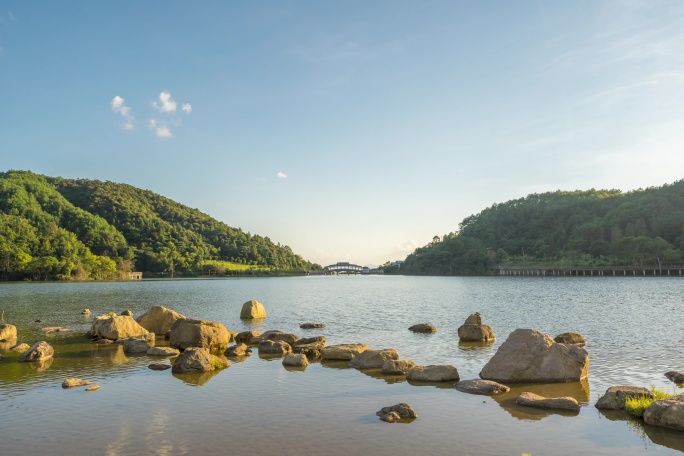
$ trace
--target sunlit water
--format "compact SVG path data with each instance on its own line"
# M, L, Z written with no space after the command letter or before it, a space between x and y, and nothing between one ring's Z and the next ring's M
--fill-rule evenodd
M259 279L195 280L98 283L0 284L0 309L5 321L18 327L20 342L50 341L56 353L52 362L42 366L17 362L7 343L0 346L0 454L176 455L221 454L337 455L356 454L393 455L496 455L530 453L538 455L677 453L684 450L684 433L645 426L621 413L601 413L592 405L610 385L656 386L681 392L662 375L670 369L684 370L683 278L434 278L345 276ZM305 337L325 335L329 344L364 342L374 348L397 348L401 357L422 364L453 364L463 380L475 377L511 331L517 328L534 328L553 336L570 330L585 335L590 356L589 381L583 383L517 386L507 395L493 398L460 393L449 384L421 386L340 365L313 363L304 371L285 370L280 359L265 360L255 355L214 375L177 376L148 369L149 356L125 356L120 346L96 346L83 337L94 315L131 309L138 316L152 305L164 305L190 317L219 321L234 331L278 329ZM523 390L550 396L571 395L584 405L577 415L516 407L512 400ZM469 314L479 311L498 336L491 346L459 346L457 329ZM400 402L408 402L420 416L411 424L388 424L377 420L376 410ZM251 324L239 320L240 305L251 298L264 303L269 315L264 322ZM102 389L86 393L83 388L61 389L61 381L72 376L94 380ZM428 321L439 329L432 335L415 334L407 330L410 325ZM44 335L40 328L54 325L72 328L73 334ZM311 321L327 324L326 329L301 331L299 324ZM82 308L92 309L91 317L80 315Z

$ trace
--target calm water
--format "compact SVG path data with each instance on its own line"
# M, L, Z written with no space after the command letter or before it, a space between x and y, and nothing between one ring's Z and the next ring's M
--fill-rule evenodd
M383 455L483 455L672 454L684 451L684 433L646 426L621 414L602 414L592 405L609 386L627 384L664 387L669 392L683 392L662 376L668 369L684 370L684 278L431 278L358 276L97 283L0 284L0 309L5 321L18 327L20 342L50 341L57 352L52 362L42 366L16 362L17 354L0 345L0 454L184 455L236 453L294 455L345 455L349 453ZM81 334L88 329L93 315L130 309L138 316L152 305L165 305L187 316L218 321L235 331L278 329L305 337L324 334L330 344L363 342L374 348L397 348L401 357L422 364L452 363L464 379L474 378L509 333L517 328L535 328L553 336L571 330L585 335L590 356L589 382L571 384L519 386L506 396L493 398L463 394L448 385L419 386L334 364L312 363L304 372L285 370L279 359L269 360L253 356L214 375L177 377L169 373L148 370L148 356L124 356L120 346L91 345ZM551 412L517 407L512 401L520 391L573 396L583 404L580 414ZM499 337L491 346L459 346L456 330L468 315L478 310ZM420 416L411 424L380 423L374 412L397 402L409 402ZM250 298L264 303L269 317L260 324L248 324L239 320L240 305ZM60 383L70 375L93 380L102 388L89 394L82 388L63 390ZM432 335L414 334L406 330L411 324L433 322L439 331ZM53 324L75 329L74 335L43 335L39 329ZM303 331L298 326L307 321L326 323L326 329ZM79 314L82 308L91 308L91 318Z

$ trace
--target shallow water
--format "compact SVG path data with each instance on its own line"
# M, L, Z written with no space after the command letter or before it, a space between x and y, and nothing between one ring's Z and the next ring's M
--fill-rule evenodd
M5 321L19 327L19 342L49 341L57 352L51 363L41 366L15 362L17 355L0 342L0 432L2 455L37 454L220 454L231 452L292 455L309 454L440 454L489 455L530 453L534 455L678 453L684 450L684 432L652 428L618 413L601 413L592 405L610 385L631 384L681 392L662 375L669 369L684 370L682 278L514 278L341 277L155 281L103 283L0 284L0 309ZM324 334L330 344L363 342L374 348L397 348L402 358L421 364L449 363L457 367L462 379L474 379L509 333L519 327L534 328L553 335L571 330L585 335L590 356L589 380L582 383L516 386L509 394L493 398L463 394L448 385L413 385L401 379L348 368L342 363L313 363L304 371L286 370L278 359L264 359L255 355L216 374L183 376L148 370L149 356L125 356L120 346L96 346L83 337L94 315L131 309L136 316L157 303L174 309L187 316L218 321L235 331L278 329L305 337ZM571 395L584 405L579 413L552 412L519 407L512 402L521 390L550 396ZM494 345L459 345L456 330L468 315L478 310L498 336ZM374 412L397 402L409 402L420 416L409 425L380 423ZM239 320L240 305L250 298L265 304L269 318L253 325ZM102 389L88 394L83 388L61 389L62 380L70 375L95 381ZM408 331L410 325L425 322L436 324L438 332L429 336ZM72 334L42 334L41 327L57 325L72 328ZM299 324L309 321L326 323L326 329L301 331ZM79 315L83 308L90 308L92 316Z

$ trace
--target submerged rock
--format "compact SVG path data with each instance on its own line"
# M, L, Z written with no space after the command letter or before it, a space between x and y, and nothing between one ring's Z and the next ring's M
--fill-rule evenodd
M150 363L148 366L149 369L159 371L166 370L172 368L171 364L167 363L160 362L156 362L154 363Z
M180 319L173 324L170 335L170 346L183 350L192 347L200 347L207 348L211 350L219 350L224 351L227 347L231 336L223 324L216 322L204 320Z
M23 353L18 357L17 361L22 362L38 362L47 360L52 358L54 354L54 350L52 346L48 343L44 341L39 341L34 344L29 350Z
M17 339L17 330L15 326L11 324L0 324L0 341L12 341Z
M349 361L365 351L369 348L367 344L341 344L325 347L322 351L322 358L329 360L345 360Z
M457 382L454 386L457 390L468 394L485 395L493 395L505 393L511 390L510 388L502 384L488 380L474 379L476 380L466 380Z
M81 313L83 315L90 315L91 313L92 312L88 309L83 309Z
M608 388L602 397L596 402L595 407L599 409L618 410L624 410L625 406L625 401L627 397L644 397L651 398L655 396L652 391L644 387L628 386L613 386Z
M418 417L417 413L413 409L409 404L405 403L400 403L392 406L384 407L379 411L375 414L380 417L381 420L392 423L402 420L412 420Z
M290 353L285 356L282 362L283 366L300 367L306 367L309 363L307 357L303 354L296 354Z
M684 430L684 395L678 395L663 399L653 402L645 411L643 415L644 421L648 424L656 426L679 430Z
M675 383L679 384L684 383L684 372L674 371L669 371L664 374L666 378L667 378Z
M251 300L244 303L241 309L240 318L249 320L254 319L266 318L267 315L264 306L259 302L255 300Z
M224 368L230 366L230 363L223 359L210 353L207 348L193 347L189 347L177 358L173 364L172 369L172 373L191 373L208 372Z
M349 363L349 366L358 369L377 369L382 368L386 361L391 360L398 360L399 356L396 349L384 349L382 350L367 350L354 357Z
M409 370L407 374L407 380L410 380L424 382L436 382L459 381L459 375L457 369L451 365L429 365L427 366L417 366Z
M545 398L545 397L529 392L523 392L516 398L516 403L520 405L548 409L557 409L573 411L580 411L580 404L573 398L569 397Z
M160 336L164 336L171 328L176 321L187 318L186 317L171 309L161 306L156 305L147 310L144 314L140 315L136 320L143 328Z
M41 329L41 331L47 334L55 333L59 333L70 332L71 330L72 329L56 326L51 326L49 327L45 327ZM87 335L90 336L90 334Z
M62 388L68 388L82 386L86 386L92 384L92 382L78 378L68 378L64 380L62 384Z
M414 362L410 360L388 359L382 366L382 375L405 375L411 369L417 365Z
M100 387L99 385L93 385L85 389L85 391L90 392L95 391L101 388Z
M571 332L568 332L557 335L554 339L555 343L572 344L576 345L579 347L583 347L586 345L586 341L584 337L580 334Z
M481 378L505 383L516 382L575 382L587 377L589 363L588 354L585 350L576 346L556 343L547 335L531 329L517 329L511 333L480 373Z
M305 323L300 325L300 328L303 329L316 329L325 328L326 326L325 324L317 323L312 323L308 322L310 323Z
M407 328L411 331L419 333L434 333L438 330L437 329L434 325L427 323L423 323L425 324L417 324Z
M471 315L467 318L462 326L458 328L458 333L460 341L465 342L486 342L494 340L495 336L492 328L487 325L482 324L480 313L476 313Z

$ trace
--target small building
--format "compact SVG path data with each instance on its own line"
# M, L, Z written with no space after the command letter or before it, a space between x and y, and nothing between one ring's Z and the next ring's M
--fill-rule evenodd
M404 261L403 260L399 260L391 263L391 266L396 267L398 269L400 269L404 263Z
M142 280L142 272L129 272L129 279L132 280Z

